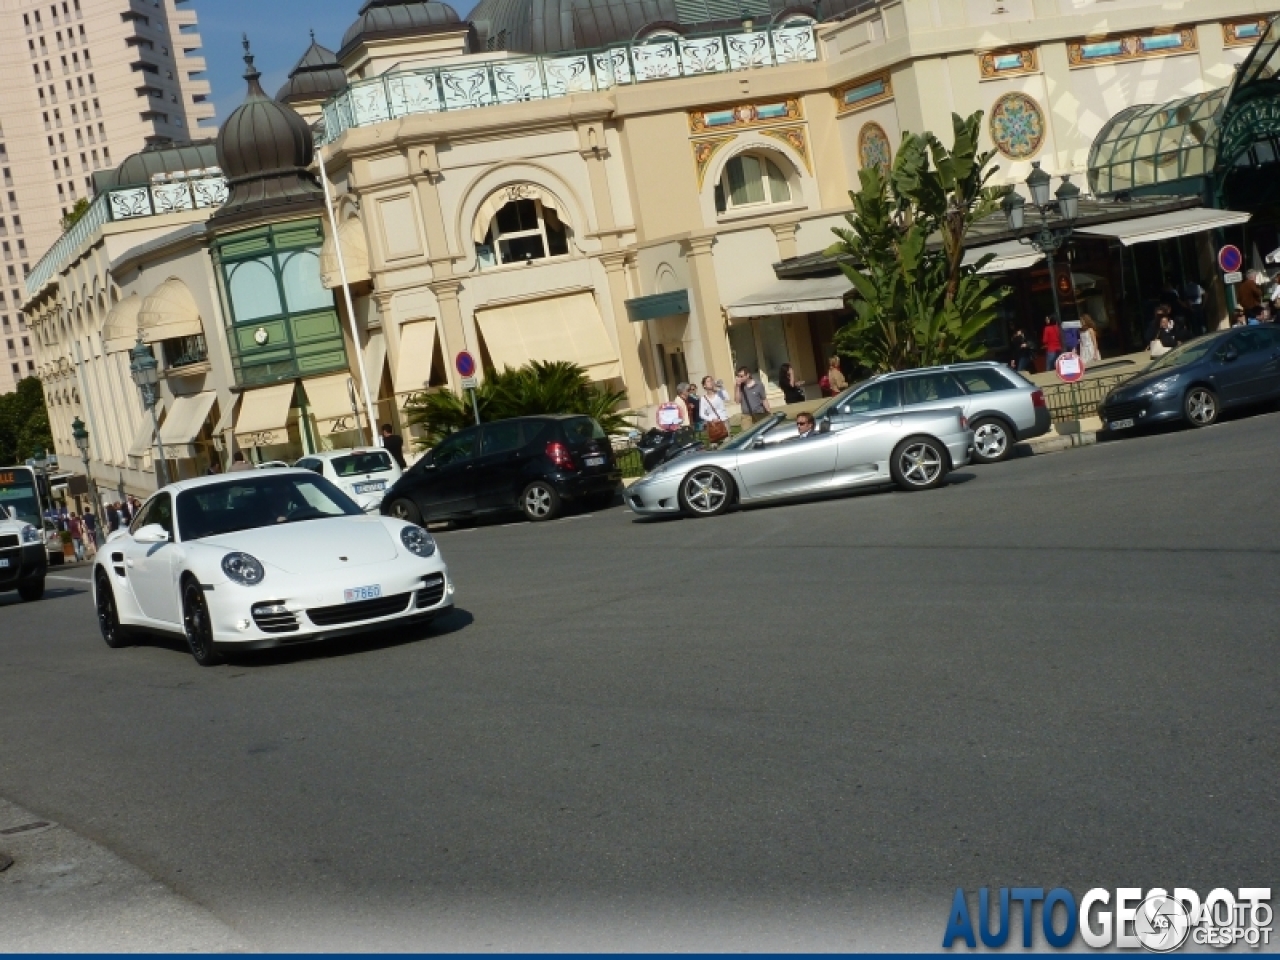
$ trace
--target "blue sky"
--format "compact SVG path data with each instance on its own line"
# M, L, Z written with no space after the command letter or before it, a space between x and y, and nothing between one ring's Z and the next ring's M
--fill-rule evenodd
M198 16L207 66L219 123L243 100L244 91L241 34L248 33L258 69L263 73L263 87L272 96L284 82L289 70L305 50L310 41L308 31L314 28L318 42L335 52L347 27L355 20L364 0L191 0ZM473 4L466 0L454 7L464 15Z

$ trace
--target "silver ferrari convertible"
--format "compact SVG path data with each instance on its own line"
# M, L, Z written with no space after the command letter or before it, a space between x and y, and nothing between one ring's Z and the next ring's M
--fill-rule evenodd
M688 453L662 465L624 491L627 504L636 514L705 517L721 514L733 505L832 493L856 487L893 484L906 491L927 490L941 485L951 469L968 464L974 436L959 408L859 417L832 429L830 421L823 419L805 435L782 414L775 414L714 450Z

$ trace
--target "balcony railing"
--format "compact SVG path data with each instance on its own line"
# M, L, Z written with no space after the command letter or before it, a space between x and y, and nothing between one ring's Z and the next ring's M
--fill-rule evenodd
M722 33L689 37L664 36L644 42L570 54L489 61L459 66L400 71L352 83L348 89L324 104L324 142L330 142L347 129L375 124L405 116L533 101L664 79L739 71L818 59L813 25L806 23L750 32Z
M173 213L185 210L219 207L227 200L228 188L225 180L220 174L111 189L99 194L81 218L51 247L30 272L25 283L27 296L33 296L87 239L107 223Z

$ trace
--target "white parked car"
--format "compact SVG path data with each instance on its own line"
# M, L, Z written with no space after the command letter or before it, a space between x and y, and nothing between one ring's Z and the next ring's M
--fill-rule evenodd
M328 480L309 471L290 468L205 477L173 483L156 493L143 505L128 530L116 531L96 554L93 581L95 605L103 638L110 647L126 646L135 629L182 634L199 665L217 664L225 652L328 638L402 621L431 619L453 609L454 587L432 536L419 526L389 517L370 516Z
M385 494L400 478L403 472L388 452L379 448L330 451L308 455L297 461L294 466L310 470L329 479L360 505L366 513L378 514Z
M17 590L24 601L40 600L44 592L48 558L39 529L18 518L15 511L10 513L0 506L0 592ZM61 543L59 539L58 548L61 556Z

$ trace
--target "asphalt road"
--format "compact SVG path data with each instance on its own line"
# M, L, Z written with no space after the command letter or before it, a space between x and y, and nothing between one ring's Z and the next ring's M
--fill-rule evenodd
M1276 886L1280 871L1277 573L1280 415L1270 415L958 472L941 491L875 494L747 511L708 521L637 522L620 509L542 526L494 524L438 536L459 586L457 615L430 631L264 655L203 671L175 644L110 651L98 638L87 591L58 579L41 605L0 599L0 796L91 838L206 909L257 948L938 948L955 886L1196 887Z

